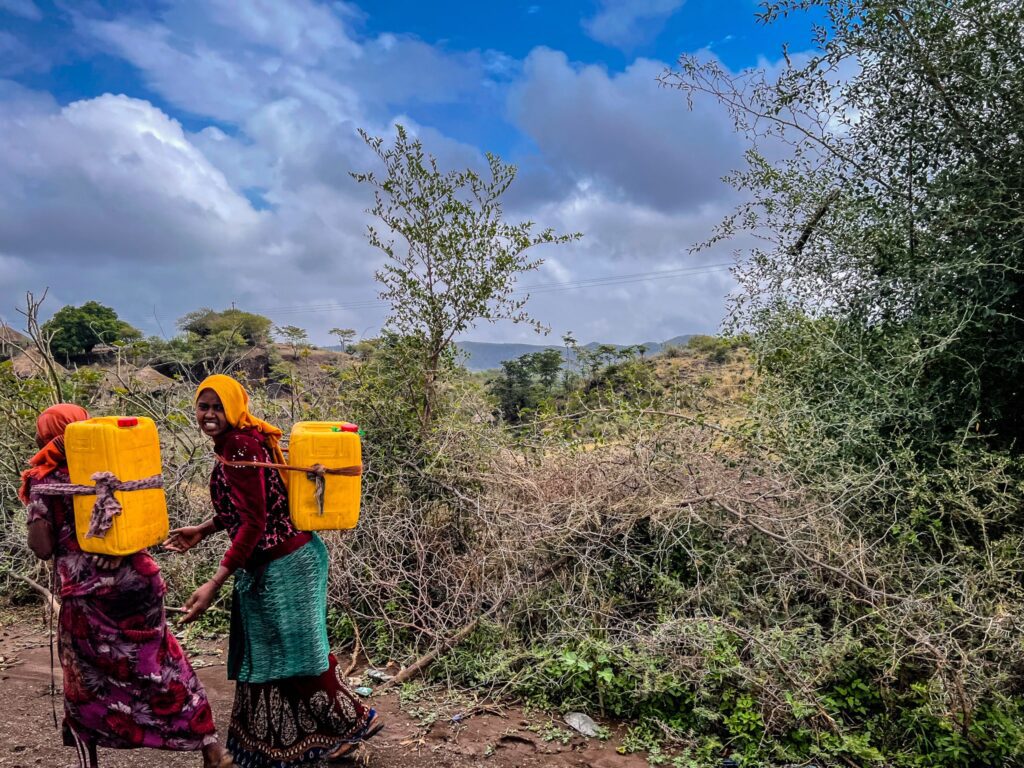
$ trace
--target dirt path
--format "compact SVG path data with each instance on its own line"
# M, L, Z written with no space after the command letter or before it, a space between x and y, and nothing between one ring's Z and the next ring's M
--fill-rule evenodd
M358 763L373 768L442 768L548 766L555 768L645 768L647 762L639 756L617 754L617 737L605 742L576 735L564 723L516 709L473 712L472 705L428 697L401 705L396 692L372 698L373 706L385 716L388 727L360 752ZM39 617L0 618L0 766L7 768L63 768L77 765L72 751L61 746L58 732L53 728L49 696L49 653L45 629ZM227 723L233 688L225 676L223 643L201 643L193 661L208 690L218 724ZM102 768L139 768L146 766L180 768L200 766L198 754L178 754L145 750L123 751L101 750L100 761Z

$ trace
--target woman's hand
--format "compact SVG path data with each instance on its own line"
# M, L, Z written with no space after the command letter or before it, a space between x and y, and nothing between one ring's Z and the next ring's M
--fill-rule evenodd
M29 523L28 528L28 545L38 559L47 560L53 556L55 547L55 537L52 524L46 518L39 518Z
M220 585L211 580L199 587L190 597L186 602L184 606L185 614L180 621L183 623L188 623L200 617L212 604L218 593Z
M123 563L123 557L119 556L110 556L98 554L90 554L89 558L93 564L98 570L105 571L112 571L118 568Z
M205 535L205 531L203 526L188 526L181 528L172 530L162 546L166 549L173 552L182 553L186 552L201 542Z

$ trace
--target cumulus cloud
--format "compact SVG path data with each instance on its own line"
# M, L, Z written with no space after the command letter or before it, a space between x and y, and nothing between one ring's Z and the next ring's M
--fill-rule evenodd
M330 286L372 291L372 270L360 267L374 262L360 235L364 222L360 208L332 193L304 190L304 196L282 194L279 211L258 211L197 146L177 122L146 101L110 95L58 107L47 100L13 92L0 117L0 176L5 180L0 203L0 250L4 276L19 279L1 282L6 315L24 288L50 286L52 306L94 298L116 305L133 322L153 330L172 328L175 317L200 304L223 306L234 299L262 306L294 306L301 302L337 300Z
M662 210L683 210L728 196L729 190L719 179L739 164L743 149L724 110L704 102L689 111L684 99L659 87L656 78L665 68L660 62L639 59L620 74L611 75L599 66L572 66L563 52L538 48L526 58L523 79L512 89L509 109L518 126L534 140L545 156L548 165L575 182L596 184L625 201L640 201Z
M558 333L572 329L581 340L634 342L715 329L731 282L726 271L708 266L729 260L726 253L686 254L732 203L718 177L738 163L739 151L724 113L709 107L688 112L682 99L655 84L663 64L639 59L621 73L572 63L560 52L539 48L521 62L494 51L447 51L406 34L356 35L350 6L301 0L252 2L177 0L155 15L74 16L77 33L136 67L158 102L112 94L59 106L49 96L0 82L0 300L6 315L24 289L51 285L54 304L98 299L117 307L128 320L151 331L172 329L174 318L200 305L239 305L309 329L314 340L325 342L332 325L375 334L384 316L372 275L382 259L364 240L370 191L355 184L348 172L375 167L356 128L387 136L402 121L446 167L481 166L483 150L411 117L417 105L501 105L526 150L516 149L520 178L507 201L508 217L586 234L583 242L537 252L551 262L522 283L547 286L534 294L530 309ZM598 289L574 287L581 279L691 267L698 271L657 280L610 281ZM476 329L473 339L530 339L522 327L499 325ZM174 116L187 116L188 131Z
M586 32L594 39L611 46L622 48L629 48L646 41L657 34L665 20L683 6L685 0L601 0L601 8L594 16L584 20L582 24Z
M0 172L9 187L0 214L0 240L5 248L42 262L61 263L76 262L84 268L98 260L156 261L212 252L221 240L244 236L258 225L258 214L227 183L223 174L187 141L180 125L147 102L123 96L106 95L93 100L74 102L59 110L25 109L0 115Z

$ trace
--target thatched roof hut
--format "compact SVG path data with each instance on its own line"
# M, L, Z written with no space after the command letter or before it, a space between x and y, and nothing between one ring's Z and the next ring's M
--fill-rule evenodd
M13 357L11 361L13 373L19 378L23 379L34 378L41 378L44 374L44 369L42 366L42 357L35 349L30 349ZM57 373L62 374L68 373L66 369L54 360L53 366Z
M167 389L175 385L175 380L161 373L151 366L147 366L138 369L135 375L140 384L150 391L157 391Z
M101 390L108 392L117 389L127 389L154 392L165 390L174 386L174 380L162 374L150 366L139 368L127 363L122 363L116 366L91 366L96 370L100 371L103 375L99 385Z
M30 339L24 335L5 324L0 324L0 359L6 359L14 357L20 354L20 350L30 343Z

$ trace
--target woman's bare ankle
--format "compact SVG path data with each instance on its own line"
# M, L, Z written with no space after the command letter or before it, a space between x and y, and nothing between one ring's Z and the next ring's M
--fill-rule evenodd
M211 767L216 768L218 767L225 753L224 747L218 742L214 742L203 747L202 751L204 763L204 767Z

